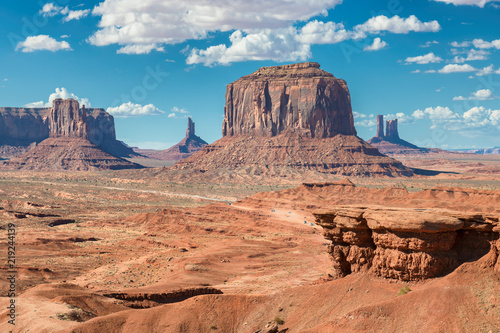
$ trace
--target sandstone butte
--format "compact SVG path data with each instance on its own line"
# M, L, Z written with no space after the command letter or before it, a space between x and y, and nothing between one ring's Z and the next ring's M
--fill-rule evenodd
M381 153L391 155L410 155L433 154L455 154L451 152L436 148L422 148L400 138L398 128L398 119L388 120L385 123L385 135L384 132L384 115L377 115L377 131L375 136L366 142L378 149Z
M101 170L135 168L141 168L141 166L110 154L104 151L89 140L89 134L87 118L87 114L85 107L79 108L79 104L76 100L70 99L65 100L59 99L53 100L53 106L50 110L48 119L49 129L49 137L41 142L35 147L22 155L14 157L0 166L7 169L52 171L57 170L76 170L80 171L89 170Z
M208 143L195 134L195 124L189 116L188 118L188 124L185 137L181 141L175 145L165 150L159 151L150 151L141 149L137 149L136 152L154 159L164 160L171 161L178 161L190 156L201 149L208 144Z
M0 107L0 153L5 152L5 157L24 153L30 149L30 145L39 143L49 137L54 129L62 130L62 124L71 120L56 117L52 112L53 108L30 108ZM99 108L86 108L83 106L78 110L68 109L67 116L71 117L75 116L82 119L86 117L86 124L81 123L82 128L79 129L73 128L69 124L65 125L64 131L71 130L71 132L86 132L89 140L95 145L114 156L128 157L136 154L122 142L116 139L114 120L113 116L108 113L103 109ZM67 103L61 100L59 107L68 108L72 108L71 103ZM73 123L76 126L78 122Z
M414 172L397 161L381 154L378 150L356 136L349 92L346 82L321 69L319 63L309 62L281 66L265 67L228 85L226 92L225 115L222 127L222 138L191 156L177 163L169 170L198 170L205 172L237 170L255 166L264 169L255 172L263 173L278 169L311 170L323 173L363 176L383 175L388 176L411 176Z

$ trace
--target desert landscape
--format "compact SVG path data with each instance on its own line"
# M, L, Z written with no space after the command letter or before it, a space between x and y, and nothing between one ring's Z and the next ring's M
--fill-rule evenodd
M147 168L106 152L88 139L92 124L85 119L88 111L74 100L56 100L48 113L49 138L2 163L0 196L3 232L15 227L16 261L16 332L356 332L360 331L497 332L500 328L500 208L500 157L415 148L395 149L389 158L356 136L347 86L313 62L264 68L227 86L223 138L169 167ZM5 293L2 298L2 318L9 318L9 299ZM189 118L185 142L194 136L194 124ZM148 159L137 150L128 155L128 159ZM9 290L10 281L2 279L2 290ZM4 319L1 330L9 331L9 323ZM7 252L8 243L3 241L1 251ZM319 115L315 106L326 105ZM4 266L4 276L12 271ZM307 110L299 115L293 110Z
M12 59L24 57L27 72L19 78L0 80L0 136L0 272L0 332L73 333L162 333L221 332L228 333L361 332L500 333L500 117L495 50L500 49L500 39L461 38L492 29L500 7L497 0L432 0L424 5L373 3L360 6L348 1L302 1L235 3L103 0L79 5L63 0L42 3L24 10L12 3L4 10L23 18L22 35L8 34ZM38 87L75 83L87 94L92 91L103 108L60 87L47 101L24 103L39 97ZM374 7L366 22L353 25L346 13ZM438 48L422 56L407 56L411 42L418 50ZM169 98L190 107L156 107ZM346 22L336 24L331 13L337 5ZM492 64L481 69L468 64L491 59ZM471 84L473 93L450 93ZM117 44L116 55L99 50ZM213 44L227 36L231 44ZM33 63L47 63L31 73ZM84 40L80 33L95 28ZM157 66L143 59L160 59ZM132 76L139 83L129 88ZM436 106L447 99L450 106Z

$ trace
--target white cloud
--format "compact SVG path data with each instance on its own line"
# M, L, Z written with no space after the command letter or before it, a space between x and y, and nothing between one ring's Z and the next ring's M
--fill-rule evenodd
M79 102L80 106L84 105L87 107L91 107L91 104L88 98L80 98L73 93L69 92L66 88L62 87L60 88L56 88L54 93L50 94L47 104L42 101L34 102L23 105L26 107L52 107L52 101L58 98L67 99L71 98L76 100Z
M18 43L16 50L21 49L22 52L31 52L43 50L46 50L54 52L60 50L72 50L68 42L64 41L59 42L53 38L47 35L39 35L37 36L31 36L27 37L25 41Z
M423 73L436 73L436 70L427 70Z
M457 48L465 47L469 47L470 46L470 42L467 41L459 42L454 41L450 43L451 46Z
M500 49L500 39L494 40L490 42L482 40L483 39L474 39L472 42L473 46L480 49L489 49L493 48Z
M296 31L293 27L286 29L270 30L268 29L250 34L244 35L242 31L237 30L231 34L230 39L231 45L228 47L223 44L212 46L204 50L193 49L186 60L187 64L203 64L207 66L218 64L226 65L233 62L251 60L297 61L298 60L304 61L311 56L310 47L308 44L302 44L296 40Z
M435 0L433 1L443 2L447 4L452 4L456 6L463 5L474 5L483 8L485 5L486 4L490 2L496 2L500 1L500 0Z
M149 54L150 52L154 50L160 52L164 52L164 48L159 46L156 44L135 44L131 45L127 45L123 47L118 50L117 51L118 54Z
M414 57L407 57L405 60L406 63L428 64L431 63L438 63L444 60L440 57L431 52L425 55L418 56Z
M418 73L422 72L418 69L416 70L411 71L411 73Z
M175 106L170 110L173 112L178 113L187 114L190 112L182 108L179 108Z
M91 11L90 9L76 10L69 10L68 6L64 7L58 6L53 3L46 3L39 12L44 16L48 16L51 17L57 15L64 15L63 22L68 22L72 20L79 20L89 15Z
M398 34L406 34L410 32L438 32L441 28L437 21L421 22L414 14L405 19L396 15L390 18L384 15L379 15L371 18L363 24L357 25L354 29L356 38L365 38L367 33L379 33L385 31Z
M432 128L440 127L449 130L486 129L493 126L494 130L498 131L500 123L500 110L495 110L487 109L481 106L474 107L461 114L454 112L447 107L441 107L439 106L434 108L430 107L423 110L417 110L413 112L412 117L417 120L428 119L432 121Z
M343 24L340 23L338 24L334 22L323 22L315 20L306 24L300 31L300 33L297 38L299 41L305 44L333 44L338 43L351 38L351 33L345 30Z
M477 69L473 67L468 64L458 65L460 64L448 64L438 71L438 73L446 74L451 73L457 73L470 72L477 71Z
M375 51L380 50L384 48L388 45L386 42L381 40L381 38L377 37L376 37L371 45L366 46L363 50L366 51Z
M255 0L250 2L246 0L228 0L216 1L194 0L188 1L166 0L162 1L152 0L131 1L127 0L105 0L93 9L93 14L101 17L99 25L100 29L89 38L90 43L100 46L114 44L126 45L131 44L149 44L153 43L166 44L178 43L191 39L201 39L206 37L209 32L238 30L249 31L253 29L272 29L285 28L294 22L307 20L321 14L341 3L341 0L318 0L314 1L292 0Z
M476 76L483 76L493 74L500 74L500 68L496 70L494 70L494 68L493 64L490 64L490 65L481 69L476 72Z
M55 3L48 3L44 5L40 11L40 15L41 14L45 16L54 16L58 14L63 8L56 5L53 4Z
M465 63L463 62L467 61L487 60L489 54L490 56L490 52L484 50L480 50L472 49L468 51L466 52L467 56L466 58L459 56L455 56L453 60L450 62L457 63Z
M107 112L116 117L121 117L142 116L157 115L164 114L164 111L157 109L153 104L143 105L138 104L134 104L130 102L128 102L116 107L108 107Z
M494 94L490 89L481 89L477 91L472 93L471 92L471 96L467 98L460 96L455 97L452 99L456 101L471 100L489 100L497 98Z
M185 110L185 109L174 106L171 110L172 112L169 114L168 115L169 118L187 118L187 114L189 114L189 111Z
M488 89L482 89L472 93L472 95L471 99L483 100L487 100L492 99L495 97L492 91Z
M439 42L434 40L432 41L428 41L424 44L418 46L422 48L427 48L433 45L435 45L439 44Z
M86 9L84 10L74 10L76 11L70 10L67 14L65 18L63 18L64 23L65 22L68 22L72 20L79 20L89 15L91 10L90 9Z

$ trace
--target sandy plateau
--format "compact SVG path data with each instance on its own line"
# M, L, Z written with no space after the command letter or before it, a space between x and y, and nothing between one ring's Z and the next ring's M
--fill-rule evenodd
M95 172L3 172L0 178L0 212L3 233L8 223L15 223L17 233L18 314L15 332L276 332L413 332L500 332L500 267L495 267L494 244L480 256L436 277L407 281L382 277L364 269L339 277L328 253L329 242L312 214L344 205L376 205L380 207L443 209L465 213L477 212L498 218L500 214L500 180L494 170L500 169L500 159L475 155L457 156L444 155L435 159L414 157L408 164L445 171L432 176L418 176L410 178L349 178L353 185L338 176L323 176L318 180L340 183L323 186L306 186L289 178L284 186L281 177L270 179L265 186L243 181L223 182L199 178L191 182L178 180L178 174L160 169ZM3 291L0 316L6 318L8 299ZM1 290L8 290L7 280L1 279ZM1 322L0 330L9 331L6 322ZM7 252L6 243L3 239L0 251Z

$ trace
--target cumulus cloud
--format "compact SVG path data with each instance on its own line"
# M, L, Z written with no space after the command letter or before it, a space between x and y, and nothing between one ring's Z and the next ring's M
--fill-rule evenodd
M490 65L481 69L480 69L476 72L476 76L483 76L493 74L500 74L500 68L496 70L495 71L494 66L495 65L491 64Z
M298 60L304 61L311 56L309 44L302 44L296 38L296 32L295 28L286 28L288 29L267 30L245 35L242 31L237 30L231 34L230 39L231 45L227 46L223 44L211 46L204 50L193 49L186 60L187 64L203 64L207 66L218 64L226 65L233 62L251 60L297 61Z
M422 72L418 69L416 70L411 71L411 73L418 73Z
M441 69L436 72L444 74L454 73L458 73L469 72L477 71L477 69L468 64L461 64L463 65L455 64L448 64Z
M472 42L473 46L480 49L489 49L493 48L500 49L500 39L494 40L490 42L482 40L483 39L474 39Z
M184 2L171 0L158 1L154 0L131 1L127 0L105 0L93 9L92 13L100 17L99 28L87 41L95 46L120 45L119 53L134 54L147 53L151 50L160 50L163 45L181 43L187 40L207 39L212 32L231 32L229 44L212 45L204 49L192 49L187 60L187 64L228 64L235 61L258 60L292 61L305 59L310 56L310 44L334 44L350 39L364 38L369 34L377 34L383 32L402 33L432 31L439 31L440 27L438 21L422 22L413 15L407 18L379 16L374 17L350 31L345 28L342 23L314 21L307 22L309 19L322 15L326 16L328 10L333 8L343 0L317 0L313 1L295 0L257 0L250 2L243 0L228 0L216 1L194 0ZM294 26L298 22L306 22L303 27ZM382 41L375 47L381 47Z
M208 2L203 0L182 1L170 0L161 1L151 0L134 1L124 0L106 0L94 8L93 14L101 17L99 25L100 29L88 39L92 44L100 46L114 44L149 44L153 43L168 44L178 43L191 39L201 39L206 37L209 32L221 31L284 28L297 21L304 21L321 14L341 3L341 0L320 0L314 1L292 0L278 0L274 1L260 0L249 2L245 0L232 0L212 1Z
M72 20L79 20L89 15L91 11L90 9L76 10L69 10L68 6L64 7L58 6L53 3L48 3L44 5L40 11L40 15L52 17L59 14L64 16L63 22L68 22Z
M51 37L47 35L40 35L36 36L28 36L25 41L17 43L16 50L21 49L22 52L31 52L43 50L46 50L54 52L60 50L71 50L70 44L66 41L62 41L60 42Z
M301 29L300 33L297 38L301 42L305 44L333 44L338 43L351 38L352 33L345 30L343 24L339 23L331 22L323 22L315 20L308 23Z
M489 54L490 56L490 52L484 50L480 50L472 49L468 51L466 52L467 56L466 58L459 56L455 56L453 60L451 61L454 63L465 63L463 62L467 61L487 60Z
M447 107L438 106L434 108L430 107L423 110L417 110L413 112L412 117L417 120L428 119L432 122L432 128L440 127L444 129L452 130L484 129L494 127L497 131L500 124L500 110L487 109L481 106L474 107L461 114L454 112Z
M469 41L465 41L461 42L454 41L450 43L451 46L457 48L465 47L469 47L471 43Z
M477 6L483 8L487 3L492 2L499 2L500 0L433 0L439 2L443 2L447 4L452 4L456 6L465 5Z
M86 9L82 10L72 10L68 11L67 15L63 19L64 22L68 22L72 20L79 20L89 15L91 10L89 9Z
M489 89L480 89L475 92L471 93L471 96L467 98L462 96L458 96L453 98L453 100L457 101L472 100L489 100L499 98Z
M444 60L440 57L431 52L425 55L418 56L414 57L407 57L405 60L406 63L428 64L431 63L438 63Z
M365 38L367 33L371 33L371 34L383 32L385 31L398 34L406 34L410 32L438 32L441 28L437 21L421 22L414 14L405 19L396 15L390 18L384 15L379 15L371 18L364 23L354 27L355 34L355 38Z
M171 110L171 113L169 114L168 115L169 118L187 118L187 114L189 114L189 111L185 110L185 109L174 106Z
M76 95L73 93L69 92L66 88L62 87L60 88L56 88L54 93L50 94L47 104L42 101L34 102L23 105L26 107L52 107L52 101L58 98L67 99L71 98L76 100L79 102L80 106L84 105L87 107L91 107L91 104L88 98L80 98Z
M136 104L129 102L120 105L116 107L108 107L107 112L116 117L133 117L142 116L157 115L164 114L165 112L157 108L152 104L144 105Z
M118 50L117 51L118 54L148 54L152 51L154 50L160 52L164 52L164 48L159 46L158 45L153 43L154 44L141 44L127 45L123 47Z
M380 50L384 48L388 45L386 42L381 40L381 38L377 37L376 37L371 45L366 46L363 50L366 51L375 51Z

